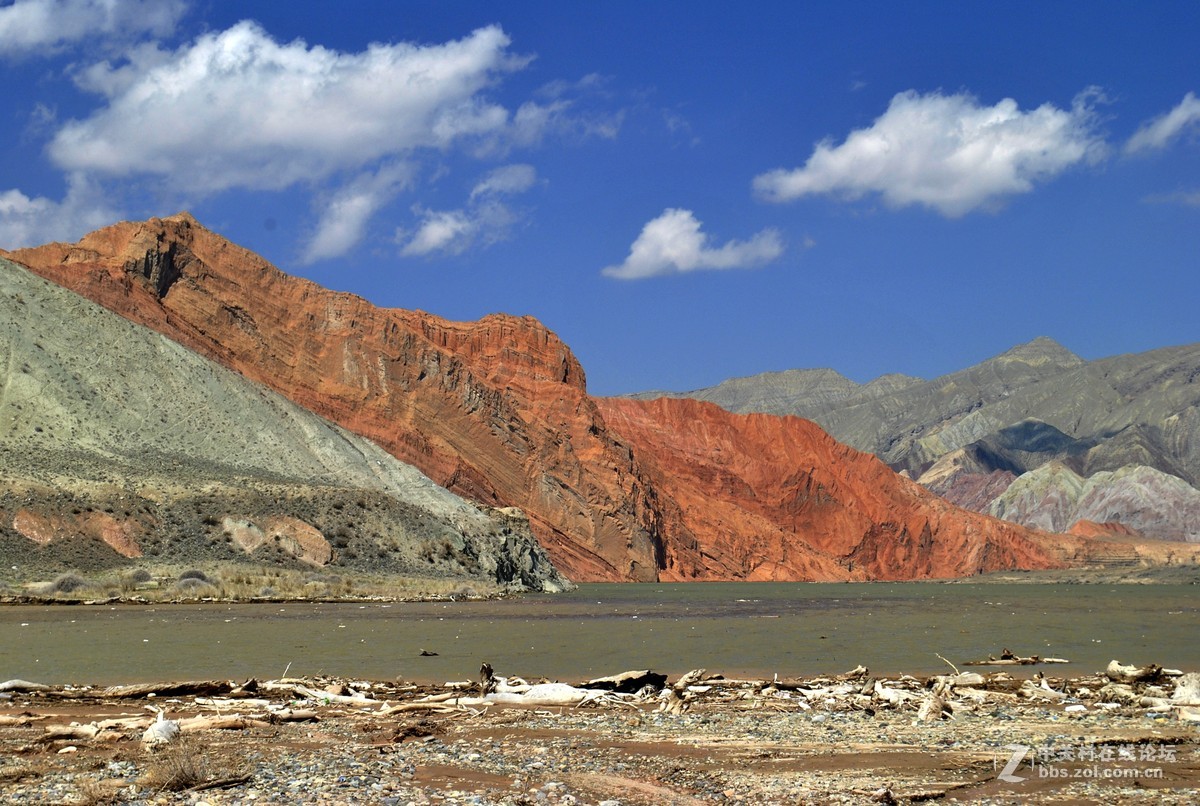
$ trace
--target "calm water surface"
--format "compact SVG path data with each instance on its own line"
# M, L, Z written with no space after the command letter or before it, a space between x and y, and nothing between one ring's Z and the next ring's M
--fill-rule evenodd
M699 667L728 675L791 676L843 672L861 663L878 673L947 671L939 653L957 664L1010 648L1019 653L1070 658L1072 673L1098 671L1112 659L1200 671L1200 589L1192 585L1041 585L890 583L852 584L694 583L683 585L584 585L570 594L499 601L450 603L103 606L0 606L0 680L19 678L48 683L110 683L180 679L235 679L324 674L373 679L402 678L427 682L475 678L481 661L489 661L499 674L577 681L631 669L648 668L674 675ZM421 649L439 654L420 658Z

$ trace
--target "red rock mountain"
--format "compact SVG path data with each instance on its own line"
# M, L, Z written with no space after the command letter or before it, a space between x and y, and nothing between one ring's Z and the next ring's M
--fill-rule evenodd
M377 308L353 294L336 293L287 274L182 215L140 223L121 223L90 234L74 245L54 244L2 254L41 275L208 356L354 432L364 435L460 495L494 506L519 506L558 567L575 580L894 579L958 576L996 569L1056 567L1104 555L1104 546L1079 537L1051 536L955 508L891 472L879 460L839 444L806 419L736 414L690 400L596 400L587 395L583 370L564 342L534 319L494 315L473 323L452 323L422 312Z

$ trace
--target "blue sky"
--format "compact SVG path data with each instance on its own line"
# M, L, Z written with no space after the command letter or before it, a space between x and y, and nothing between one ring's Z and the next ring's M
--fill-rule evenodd
M1192 3L563 3L367 2L225 3L218 0L0 0L0 77L7 125L0 127L0 248L72 239L102 224L190 210L206 225L293 273L385 306L416 308L461 321L496 312L535 315L576 350L595 394L703 387L731 377L789 368L832 367L861 383L891 370L932 378L1046 334L1088 359L1197 341L1200 269L1200 7Z

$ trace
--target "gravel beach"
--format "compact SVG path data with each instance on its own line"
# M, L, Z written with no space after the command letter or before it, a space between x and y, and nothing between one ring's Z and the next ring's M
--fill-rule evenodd
M147 688L28 688L11 680L0 700L0 798L7 803L52 804L576 804L812 803L1195 803L1200 796L1200 760L1196 725L1182 708L1146 705L1176 689L1170 677L1123 687L1102 676L1042 679L1025 669L967 678L873 679L867 672L799 681L731 681L703 675L671 712L662 692L603 696L579 706L479 704L479 685L419 686L385 682L313 680L220 686L216 694L160 695ZM160 713L183 730L156 746L142 739Z

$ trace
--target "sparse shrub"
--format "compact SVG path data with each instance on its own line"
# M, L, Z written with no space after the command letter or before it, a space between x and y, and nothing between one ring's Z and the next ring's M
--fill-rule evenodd
M129 573L126 578L131 582L136 584L149 582L153 580L153 576L146 568L137 568Z
M46 595L74 593L94 587L94 583L71 572L67 572L60 575L42 587L39 592Z
M211 583L212 580L202 571L197 569L190 569L183 572L179 575L179 581L182 582L185 580L197 580L204 583Z
M194 598L205 598L216 597L219 593L215 586L208 581L195 578L179 579L173 587L173 591L179 595Z

